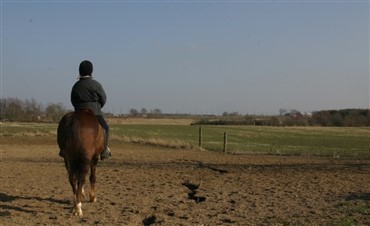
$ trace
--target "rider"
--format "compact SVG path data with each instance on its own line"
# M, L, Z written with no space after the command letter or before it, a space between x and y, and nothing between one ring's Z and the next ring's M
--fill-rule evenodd
M107 97L105 92L101 84L92 78L93 64L89 61L85 60L80 63L79 70L79 80L74 85L71 92L71 102L74 107L75 111L79 110L88 109L92 110L95 114L100 124L105 130L105 143L103 152L100 155L101 160L111 157L111 153L108 147L109 131L109 127L102 115L101 108L105 105ZM63 156L64 152L59 155Z

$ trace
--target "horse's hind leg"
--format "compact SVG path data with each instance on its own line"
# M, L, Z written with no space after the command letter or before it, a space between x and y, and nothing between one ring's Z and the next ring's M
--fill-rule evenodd
M82 198L85 198L85 188L84 190L85 186L83 186L82 189Z
M95 202L97 201L96 196L95 190L96 174L96 168L98 160L98 158L94 158L96 159L93 159L91 164L90 179L90 202Z
M75 206L74 211L74 215L81 217L83 216L82 209L82 199L83 197L82 192L84 184L86 180L86 174L87 174L89 169L89 165L88 164L84 165L84 166L82 171L78 177L78 183L76 195Z
M74 210L74 215L77 216L81 217L83 216L82 209L82 197L83 197L82 193L83 181L79 181L78 183L78 187L76 195L75 205Z
M71 172L69 172L69 181L71 185L73 193L73 197L74 205L75 205L73 210L73 214L75 215L79 215L78 214L76 210L77 196L78 188L78 184L77 177Z

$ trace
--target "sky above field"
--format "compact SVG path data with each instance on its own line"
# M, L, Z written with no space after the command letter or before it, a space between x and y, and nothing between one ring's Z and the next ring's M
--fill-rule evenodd
M109 100L103 110L114 113L128 113L131 108L151 110L157 108L167 113L220 114L226 111L244 114L278 114L280 108L306 111L351 108L369 108L369 1L293 1L97 1L1 1L1 94L2 98L15 97L23 99L34 99L44 104L62 102L66 108L71 109L70 98L71 87L77 80L79 63L86 58L94 63L93 77L103 85Z

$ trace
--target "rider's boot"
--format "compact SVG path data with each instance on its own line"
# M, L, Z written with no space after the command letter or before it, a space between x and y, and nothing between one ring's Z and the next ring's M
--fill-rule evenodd
M110 158L111 157L111 153L109 148L108 147L109 132L105 132L105 140L104 149L102 153L100 155L100 159L103 160L106 158Z

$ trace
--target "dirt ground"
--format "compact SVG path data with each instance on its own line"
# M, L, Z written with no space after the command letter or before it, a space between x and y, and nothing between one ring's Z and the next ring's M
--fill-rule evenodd
M38 141L10 140L2 138L1 146L0 225L370 225L370 159L350 159L304 156L238 155L192 150L169 149L116 142L112 142L111 149L113 153L113 159L98 162L97 177L97 203L90 203L86 200L82 205L84 215L81 219L72 215L72 193L62 159L57 156L58 150L54 141L39 143Z

